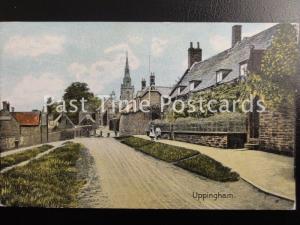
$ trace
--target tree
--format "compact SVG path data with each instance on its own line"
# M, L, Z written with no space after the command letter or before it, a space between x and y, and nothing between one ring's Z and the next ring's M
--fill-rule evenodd
M258 74L250 74L247 83L247 91L252 94L260 96L269 108L277 108L284 103L289 105L293 104L294 96L296 88L296 76L297 64L299 60L299 51L297 43L297 32L293 25L289 24L282 24L278 30L277 34L275 35L269 48L267 48L263 56L261 66L261 72Z
M67 114L72 121L76 124L78 123L78 119L79 113L82 107L81 102L82 98L84 98L86 102L85 103L86 108L84 109L87 109L87 105L91 103L95 103L97 100L94 95L90 90L87 84L85 83L78 82L74 82L68 87L67 87L63 96L63 100L65 101L66 105ZM70 104L71 99L72 100L77 100L72 103L78 107L78 110L75 112L70 112L73 108Z

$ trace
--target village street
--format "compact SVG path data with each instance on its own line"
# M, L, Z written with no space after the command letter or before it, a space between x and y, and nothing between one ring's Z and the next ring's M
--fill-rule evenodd
M74 141L85 145L93 159L92 167L87 186L81 195L78 207L112 208L183 208L190 209L194 208L213 209L293 209L293 203L261 192L242 180L235 182L230 182L222 183L203 178L173 165L153 158L120 143L113 138L106 138L76 138ZM203 194L217 194L226 195L232 197L224 198L197 199L192 196Z

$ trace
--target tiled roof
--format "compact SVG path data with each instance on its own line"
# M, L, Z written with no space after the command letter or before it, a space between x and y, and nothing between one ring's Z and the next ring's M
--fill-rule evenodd
M189 82L193 80L197 80L202 82L192 91L196 92L210 87L216 85L216 71L223 69L231 71L228 74L220 83L226 83L234 80L239 78L239 63L249 59L250 55L251 49L266 49L271 43L273 37L276 33L280 25L278 24L251 37L244 38L241 42L238 42L235 46L207 59L197 63L194 63L188 72L184 74L182 78L172 91L172 97L176 97L178 92L174 91L178 86L187 86L181 91L180 95L188 94L189 90Z
M40 123L40 112L11 112L12 116L21 124L19 125L28 126L38 126Z

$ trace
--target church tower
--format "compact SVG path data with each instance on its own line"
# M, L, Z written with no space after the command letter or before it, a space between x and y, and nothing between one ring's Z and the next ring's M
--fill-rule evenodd
M128 55L126 51L126 59L124 75L123 79L123 83L121 84L120 99L121 100L128 100L128 101L133 99L134 91L134 87L131 83L130 70L129 71Z

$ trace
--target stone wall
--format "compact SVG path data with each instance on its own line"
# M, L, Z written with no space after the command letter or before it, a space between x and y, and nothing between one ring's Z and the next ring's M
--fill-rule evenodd
M41 144L41 130L40 126L21 126L20 129L20 138L19 147L28 146L34 145Z
M285 154L289 155L293 155L295 147L295 113L293 109L288 110L283 111L285 112L275 111L276 112L267 111L260 113L259 122L259 148L263 150Z
M149 113L145 113L140 111L136 112L134 112L126 114L122 114L120 119L119 128L119 132L120 136L138 135L145 134L146 134L146 130L148 129L148 125L150 121L150 117Z
M209 119L201 121L178 121L174 123L170 123L159 120L152 121L151 124L155 127L160 127L162 132L161 138L166 139L172 139L180 141L203 145L207 146L223 148L243 148L247 138L246 131L245 119L227 120L228 121L208 120Z
M151 92L151 94L150 101L151 105L160 105L161 103L161 94L160 96L159 92Z
M212 133L190 132L174 132L174 134L172 134L168 132L163 132L162 134L162 138L165 139L174 139L174 140L197 144L214 147L225 148L243 148L246 138L246 134L244 133L226 133L228 132L220 133L216 133L212 132Z
M54 132L49 132L48 135L48 142L54 142L58 141L65 140L73 139L75 134L74 135L74 130L66 130L62 131Z
M15 142L18 138L19 139L20 134L20 130L19 124L15 119L15 118L4 112L0 112L0 117L2 117L0 121L0 151L8 150L10 149L14 149L15 147Z
M7 150L14 149L15 147L15 142L16 138L14 137L0 137L0 152Z

